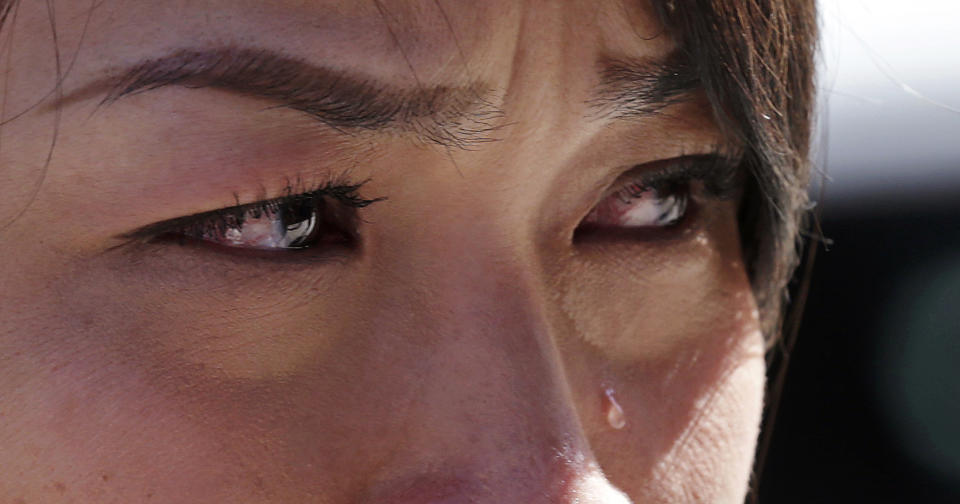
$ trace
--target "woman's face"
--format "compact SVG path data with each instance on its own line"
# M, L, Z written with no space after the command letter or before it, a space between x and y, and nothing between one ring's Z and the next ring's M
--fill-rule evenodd
M762 401L763 345L736 229L738 178L705 99L651 12L634 2L276 1L21 1L0 33L4 125L0 141L0 443L0 502L622 503L741 502L746 489Z

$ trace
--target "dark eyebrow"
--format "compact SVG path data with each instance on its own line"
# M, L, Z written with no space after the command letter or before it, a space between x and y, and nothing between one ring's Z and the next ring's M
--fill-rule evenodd
M690 100L703 86L696 68L683 53L678 51L671 54L662 61L614 59L603 60L599 63L600 83L590 104L596 113L602 117L618 119L636 119L655 115L668 106Z
M235 48L228 47L213 49L183 49L161 57L144 61L83 86L64 97L57 105L105 94L100 106L112 103L126 96L173 85L191 88L213 88L277 102L278 106L303 112L322 123L341 132L354 132L360 130L412 133L423 142L466 149L477 144L494 140L490 137L504 113L488 98L491 94L487 88L478 84L462 87L437 86L425 88L403 89L327 67L317 66L299 59L263 49Z

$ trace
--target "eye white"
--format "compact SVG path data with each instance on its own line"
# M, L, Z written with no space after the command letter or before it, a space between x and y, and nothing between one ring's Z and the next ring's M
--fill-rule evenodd
M688 201L688 195L685 191L673 192L667 192L650 188L639 192L632 190L623 189L608 196L602 201L588 214L583 223L589 225L608 228L612 227L627 228L644 228L667 227L680 221L686 213Z
M622 207L618 225L625 227L663 227L672 225L679 221L685 214L687 205L687 198L685 194L672 193L662 196L659 191L651 189L645 191L627 201L618 202Z
M228 226L221 232L207 232L200 238L216 243L241 248L268 249L302 248L308 246L306 242L314 233L317 227L317 212L313 211L305 218L299 221L285 222L282 216L283 212L247 210L244 215L241 223Z

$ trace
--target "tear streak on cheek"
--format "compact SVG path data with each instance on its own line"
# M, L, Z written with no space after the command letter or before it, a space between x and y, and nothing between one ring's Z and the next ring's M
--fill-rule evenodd
M597 430L592 440L596 451L609 475L640 502L742 502L757 436L762 405L765 366L763 339L755 324L745 324L712 339L702 339L696 347L686 347L669 358L614 367L610 381L616 387L618 400L630 421L622 431ZM638 458L621 457L620 453L638 454Z

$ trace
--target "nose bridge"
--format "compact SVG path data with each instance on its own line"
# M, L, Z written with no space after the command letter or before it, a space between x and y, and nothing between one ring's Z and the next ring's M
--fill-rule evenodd
M439 386L430 392L436 395L436 403L449 405L452 394L464 412L470 411L481 423L488 415L495 424L507 417L515 427L537 424L544 431L577 431L576 416L570 400L566 379L546 313L545 296L537 274L535 260L505 238L499 239L489 235L474 238L482 243L448 244L434 254L423 319L420 325L436 349L432 370L436 376L445 376L448 386L457 383L460 387Z
M407 447L395 455L394 466L421 467L451 466L481 473L500 496L534 493L560 495L593 461L583 434L547 314L546 299L535 257L507 235L475 228L468 232L461 230L438 240L416 240L418 246L430 248L397 260L407 265L394 268L393 285L408 286L409 291L381 294L403 300L402 307L408 314L399 339L420 345L415 404L403 426Z
M402 433L402 446L392 446L363 502L378 503L435 502L628 503L606 480L598 468L580 422L579 412L558 347L558 333L564 324L551 318L550 301L534 229L526 224L530 212L490 204L491 199L473 193L454 206L438 200L435 207L448 210L425 215L416 224L370 245L369 257L376 263L374 277L383 278L369 289L375 320L364 324L375 332L377 366L390 366L389 381L375 385L403 398L389 429Z

